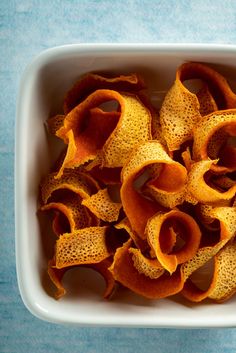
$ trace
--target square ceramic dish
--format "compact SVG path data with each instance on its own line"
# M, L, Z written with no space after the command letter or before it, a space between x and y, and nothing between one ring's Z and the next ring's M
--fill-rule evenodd
M55 156L54 152L56 141L48 139L44 124L47 118L60 111L64 94L72 84L83 74L91 71L121 73L137 72L143 75L151 91L165 92L173 82L176 68L185 61L195 61L209 63L225 75L234 89L236 88L236 47L219 45L123 44L93 44L89 45L73 45L54 48L43 52L28 66L21 81L18 99L16 131L15 186L16 244L16 260L18 280L21 296L27 308L39 318L52 322L85 325L171 327L229 327L236 326L236 297L223 304L205 303L196 305L187 303L176 298L153 301L146 300L127 291L122 291L118 297L108 302L102 299L103 283L99 281L99 276L88 270L82 270L77 277L74 272L66 277L67 285L76 289L57 302L50 294L50 286L46 275L47 259L51 254L47 244L52 242L52 238L48 231L48 225L37 216L38 187L42 176L46 174ZM74 277L76 283L71 283Z

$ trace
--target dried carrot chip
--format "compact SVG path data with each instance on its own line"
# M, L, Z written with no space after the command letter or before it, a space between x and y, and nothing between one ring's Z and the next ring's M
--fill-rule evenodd
M95 159L99 151L102 153L102 167L122 167L131 150L137 143L147 140L151 137L151 116L149 111L141 102L138 98L132 95L124 94L109 90L97 90L65 116L64 126L57 130L57 136L63 139L68 145L67 153L64 161L57 176L58 178L62 175L64 168L73 168ZM120 106L120 113L114 112L105 112L92 109L110 100L114 100L118 102ZM88 112L94 114L89 118ZM88 128L83 129L86 122ZM118 114L120 117L118 121Z
M196 95L198 99L200 105L199 110L201 115L204 116L209 114L213 112L218 110L217 104L216 103L208 88L207 84L204 84L202 88L198 91Z
M156 259L151 259L144 256L139 249L131 248L129 248L129 253L133 254L132 255L132 259L134 263L134 267L137 269L140 274L143 274L148 277L152 279L156 279L160 277L160 276L164 274L165 270L158 260Z
M194 128L196 123L200 122L202 118L200 111L200 104L197 95L191 92L183 85L183 81L191 79L201 79L205 81L209 89L210 93L213 97L219 109L227 109L236 107L236 96L229 87L227 81L219 74L208 66L197 63L185 63L179 67L176 73L176 78L175 82L167 94L162 105L160 112L160 120L163 134L167 142L168 147L170 151L179 149L181 144L192 138Z
M52 282L55 286L57 289L54 295L55 299L59 299L66 294L66 290L62 284L62 279L65 273L69 268L56 269L55 266L55 260L54 258L48 261L48 274Z
M140 76L136 74L127 75L123 75L115 77L104 77L97 74L90 73L83 76L80 80L76 82L66 95L64 102L64 114L67 114L75 107L85 99L93 92L99 89L109 89L117 91L137 92L145 88L144 82Z
M87 267L92 269L96 271L102 275L105 281L106 285L106 286L103 297L106 299L110 298L114 291L116 286L115 281L111 273L108 269L111 265L112 262L110 258L106 258L106 259L100 262L95 264L91 264L82 266L83 267ZM55 299L59 299L66 294L66 291L62 283L62 280L65 273L69 270L73 268L72 266L59 269L58 270L55 266L55 259L51 259L53 260L49 260L48 267L48 274L51 280L57 289L56 293L54 295Z
M181 271L183 278L184 282L189 278L191 274L206 263L219 252L236 234L236 225L235 221L236 217L236 208L232 207L216 207L209 212L209 217L211 217L219 220L221 229L220 240L216 245L210 247L206 247L200 248L195 256L190 260L181 266ZM194 301L200 301L206 298L214 288L217 281L217 276L216 272L212 284L207 291L203 291L199 289L192 283L190 279L185 283L184 289L182 293L187 299ZM225 289L221 288L223 292L222 298L224 298L224 289L228 294L228 285ZM219 278L220 282L223 278ZM230 277L233 274L229 274ZM232 287L231 287L229 292L231 291ZM231 247L230 250L231 253Z
M221 192L208 185L204 179L204 175L210 170L213 164L217 162L213 160L204 160L193 164L192 168L189 174L188 183L188 191L198 202L205 203L211 203L209 204L215 203L226 200L229 200L233 198L236 192L236 184L228 190L224 192Z
M231 109L233 110L218 111L204 117L196 127L194 133L193 156L195 160L205 160L209 158L214 159L219 158L219 154L221 154L221 157L217 165L212 164L212 170L219 172L228 172L236 170L236 157L233 159L234 153L234 149L233 145L229 151L229 147L225 151L224 146L229 136L233 136L227 133L228 128L236 127L236 109ZM218 165L222 161L226 163L223 165ZM223 150L221 149L223 145ZM236 137L236 131L235 134Z
M109 269L116 280L126 287L130 289L136 293L150 299L158 299L173 295L179 292L182 288L182 284L180 280L180 274L178 270L171 276L167 273L165 273L157 279L152 279L145 275L139 273L135 267L132 259L132 255L129 251L132 241L127 241L123 246L118 249L115 254L113 263Z
M99 189L99 184L90 176L84 173L79 170L75 169L74 170L70 169L71 170L65 170L63 176L59 179L55 179L56 173L52 173L46 176L41 184L41 188L42 200L45 205L53 193L58 190L65 189L70 190L77 194L82 198L88 198L92 193L96 193Z
M41 209L43 211L52 210L56 210L61 212L68 220L70 227L70 232L74 232L75 230L91 226L92 220L89 211L81 203L82 199L78 195L74 193L63 193L60 202L51 202L42 206ZM55 223L54 226L55 229Z
M176 210L172 210L172 211L165 213L160 212L152 217L148 222L146 228L147 239L158 260L165 269L172 274L176 269L178 265L187 261L195 255L199 247L201 236L201 232L195 220L189 215L183 212ZM169 253L165 252L166 244L169 240L168 238L170 235L170 228L173 228L184 243L180 249L174 249ZM172 242L172 237L169 241Z
M157 141L148 141L138 146L132 153L129 160L123 168L122 173L121 199L125 213L129 220L133 230L142 238L145 238L144 232L148 219L164 207L156 202L146 198L135 189L133 184L135 180L147 166L155 165L160 166L160 171L158 175L155 179L148 183L148 187L158 190L161 194L175 193L183 190L186 182L187 174L186 169L180 164L172 160L165 151L161 144Z
M88 209L100 219L107 222L113 222L118 220L119 215L122 205L120 202L116 202L112 201L107 189L102 189L104 190L100 190L95 194L87 198L82 201L82 205L86 206Z
M58 210L54 209L54 215L52 223L52 227L54 234L56 234L58 236L64 233L70 232L70 225L68 219L63 213ZM89 224L89 226L92 226L94 224Z
M102 227L91 227L77 230L72 233L66 233L60 236L56 243L55 254L55 265L58 269L70 266L79 265L91 264L98 263L107 258L111 255L108 250L106 243L106 235L108 231L108 226Z
M47 124L49 131L51 134L56 135L57 130L58 130L63 126L65 115L57 115L52 117L47 120Z
M124 219L114 226L117 229L125 230L133 241L136 247L142 251L146 251L149 247L147 242L146 239L143 239L138 236L136 232L132 229L129 221L128 218L124 218Z

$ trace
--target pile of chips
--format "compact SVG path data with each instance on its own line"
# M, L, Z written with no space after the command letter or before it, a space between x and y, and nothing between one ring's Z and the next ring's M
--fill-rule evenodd
M106 282L105 298L110 298L118 284L128 288L138 294L151 299L159 299L179 293L191 301L200 302L207 297L221 303L236 293L236 180L236 97L223 76L208 66L198 63L185 63L177 69L175 81L167 93L159 111L152 106L143 79L135 74L110 78L90 73L81 78L66 95L63 108L64 114L48 119L48 130L64 142L65 148L51 172L41 183L41 211L53 211L52 228L57 237L53 257L48 264L48 273L56 288L55 298L59 298L66 293L62 280L66 271L78 266L85 266L99 272ZM210 261L214 262L212 274L208 273L208 288L201 287L201 271ZM203 84L196 94L186 87L186 81L199 79Z

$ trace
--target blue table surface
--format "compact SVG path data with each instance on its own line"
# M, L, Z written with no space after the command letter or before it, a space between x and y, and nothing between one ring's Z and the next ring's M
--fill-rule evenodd
M21 300L16 279L15 260L14 233L14 135L16 100L19 80L25 67L29 61L44 49L62 44L96 42L195 42L236 44L236 2L232 0L197 0L137 0L110 0L80 0L52 1L42 0L0 0L0 120L0 185L1 189L0 204L0 242L1 256L0 265L0 352L84 352L152 352L190 352L195 353L208 352L236 352L236 329L214 329L199 330L112 328L85 328L67 327L41 321L30 314L24 306Z

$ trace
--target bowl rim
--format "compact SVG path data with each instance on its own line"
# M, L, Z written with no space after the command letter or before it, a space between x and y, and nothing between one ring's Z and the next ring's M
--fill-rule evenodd
M21 192L21 182L24 177L24 172L20 166L20 159L22 147L23 126L22 119L24 120L24 104L26 97L26 89L30 81L31 74L47 63L58 57L66 58L81 53L103 55L107 52L127 52L134 53L135 51L142 52L170 54L174 52L185 53L191 52L194 53L198 52L207 53L221 53L225 55L230 54L236 55L236 45L230 44L198 43L84 43L82 44L68 44L47 49L38 54L26 67L22 74L18 90L16 109L15 128L15 157L14 161L15 219L15 253L17 280L20 293L23 302L27 309L36 317L43 320L55 323L60 323L75 324L78 326L109 326L152 327L173 327L177 328L202 327L236 327L236 317L224 323L224 321L212 320L209 326L209 322L205 322L189 320L186 324L181 319L178 323L173 320L171 324L168 319L161 325L149 322L145 323L129 322L120 322L117 324L112 320L104 322L103 321L92 323L91 320L78 321L74 322L68 320L64 320L59 316L54 316L40 304L35 305L33 298L33 293L27 289L28 285L27 278L23 274L24 265L21 256L24 252L24 248L26 241L26 237L24 237L24 228L20 210L22 190Z

